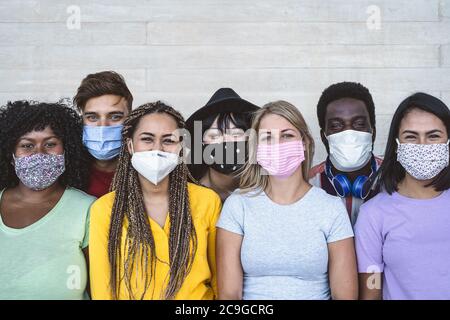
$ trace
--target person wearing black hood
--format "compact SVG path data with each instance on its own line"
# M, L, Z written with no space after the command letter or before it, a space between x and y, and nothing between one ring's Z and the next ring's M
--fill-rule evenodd
M232 88L221 88L215 92L206 105L192 114L186 122L186 126L191 136L189 163L188 167L194 181L212 189L219 194L223 202L239 185L239 172L247 159L247 142L248 136L246 132L251 126L252 115L259 107L243 99Z

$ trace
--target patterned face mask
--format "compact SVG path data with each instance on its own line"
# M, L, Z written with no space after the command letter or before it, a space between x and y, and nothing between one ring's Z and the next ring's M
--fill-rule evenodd
M409 174L418 180L427 180L432 179L438 175L441 171L449 165L449 145L450 139L447 143L437 144L422 144L400 143L397 138L398 149L397 152L397 160Z
M39 153L34 155L17 158L13 155L15 163L15 171L17 176L25 186L33 190L38 191L43 190L51 186L65 171L65 156L64 155L43 154Z

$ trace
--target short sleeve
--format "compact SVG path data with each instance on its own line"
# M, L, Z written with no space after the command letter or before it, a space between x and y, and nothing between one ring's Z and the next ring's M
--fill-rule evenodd
M368 208L366 205L361 206L359 216L355 225L355 247L357 256L358 268L358 273L364 273L383 272L384 268L384 264L382 256L382 252L383 240L381 228L381 223L377 214Z
M219 228L241 235L244 235L244 211L240 199L240 195L233 194L227 198L223 206L218 222L216 226Z
M333 210L336 212L335 217L329 229L327 237L327 243L337 242L338 241L353 237L354 235L351 223L347 211L345 207L340 199L336 199L333 205Z
M89 207L86 217L85 226L85 230L84 237L82 243L81 248L84 249L89 246L89 238L90 220L90 209Z

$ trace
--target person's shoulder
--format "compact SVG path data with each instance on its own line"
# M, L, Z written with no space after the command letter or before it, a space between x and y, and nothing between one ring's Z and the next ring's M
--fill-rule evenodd
M442 192L441 196L438 197L438 199L442 199L441 201L447 205L450 205L450 189L447 189Z
M337 196L331 195L321 188L313 185L309 192L311 197L315 203L322 204L320 205L327 204L333 204L337 202L341 202L341 199Z
M385 191L380 191L379 193L369 200L364 202L361 206L364 210L368 210L376 208L387 204L388 206L391 199L392 199L393 195L391 195Z
M188 182L187 185L189 196L191 201L212 202L214 202L221 201L219 195L213 190L207 187L202 186L194 183Z
M65 191L66 192L68 197L73 201L74 201L79 205L84 205L88 204L89 205L93 203L97 198L91 195L90 195L83 191L79 189L71 187L67 187Z
M219 215L222 206L222 202L220 196L213 190L209 188L193 183L188 182L187 186L188 190L189 198L189 203L191 210L192 218L196 221L203 221L208 224L211 224L214 219Z
M319 219L324 219L328 221L329 219L334 220L338 216L342 214L347 214L347 211L341 197L328 194L327 192L320 188L313 185L308 194L308 201L305 205L311 210L315 212L315 216Z
M443 190L443 197L446 199L450 199L450 188L448 190L447 188L444 192Z
M383 219L383 216L391 212L392 204L391 200L393 196L384 191L380 191L377 195L362 204L359 210L358 220L368 219L366 218L373 219Z
M117 192L113 191L106 194L99 198L92 204L91 209L91 217L98 215L99 216L104 217L108 217L111 215L113 204L114 206L115 195L116 193Z
M115 191L112 191L102 196L95 201L95 204L110 205L112 208L112 206L114 202L116 193Z
M59 206L58 205L59 210L63 211L64 214L60 216L65 218L63 219L71 219L70 221L64 220L66 224L77 225L82 221L84 226L85 219L88 219L90 213L90 209L92 205L96 200L96 198L88 194L83 191L76 188L71 187L67 187L64 192L63 197Z
M256 202L261 200L261 197L266 197L265 193L262 189L258 188L251 190L243 190L238 188L225 200L231 203Z

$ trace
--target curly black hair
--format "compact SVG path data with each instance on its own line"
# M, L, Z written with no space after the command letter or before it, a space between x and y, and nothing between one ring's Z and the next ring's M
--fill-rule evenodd
M320 128L324 131L325 129L325 116L328 105L333 102L340 99L345 98L351 98L359 100L364 102L366 107L369 114L370 122L372 128L375 128L375 108L373 100L371 95L368 89L359 83L351 82L342 82L331 85L327 88L323 92L319 100L317 107L317 114Z
M19 181L13 166L13 155L18 140L27 133L33 131L41 131L49 126L57 137L61 139L63 143L65 154L65 171L59 179L60 184L65 187L72 187L84 190L86 188L89 172L89 161L88 154L82 143L82 120L79 114L74 110L60 103L41 103L23 100L21 101L10 102L0 108L0 190L13 187L18 185Z

